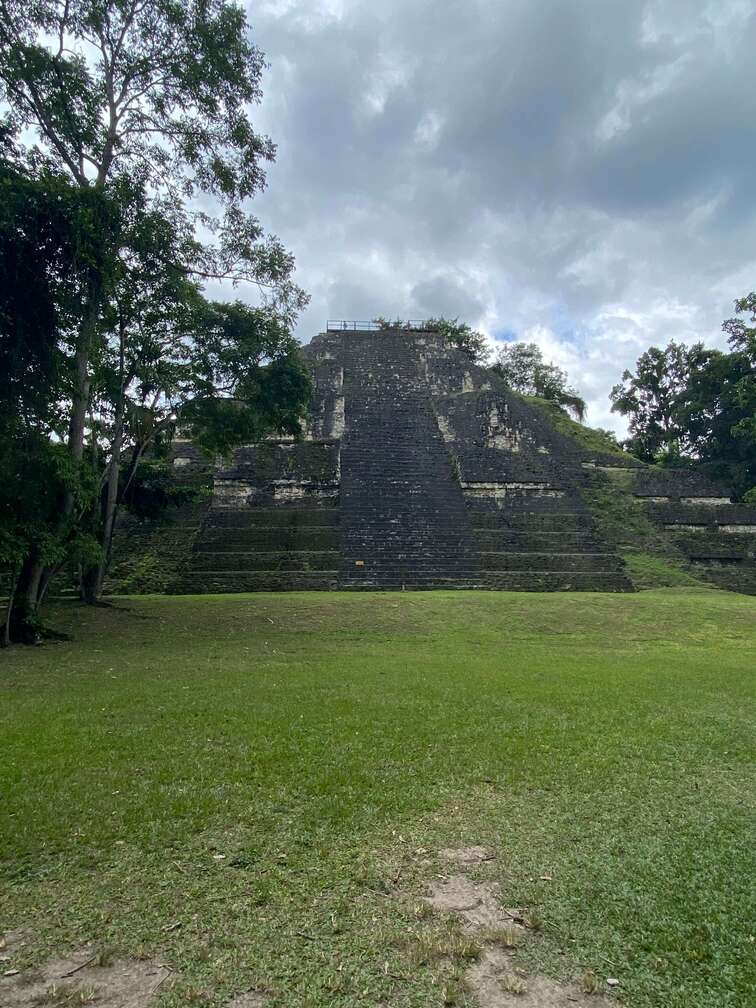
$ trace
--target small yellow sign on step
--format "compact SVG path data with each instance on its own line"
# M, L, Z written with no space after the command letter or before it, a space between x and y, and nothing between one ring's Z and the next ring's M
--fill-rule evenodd
M355 561L355 566L364 566L364 561L362 560L359 560Z

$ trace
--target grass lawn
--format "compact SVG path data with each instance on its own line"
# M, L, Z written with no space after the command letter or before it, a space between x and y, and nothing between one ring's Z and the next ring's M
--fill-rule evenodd
M452 1003L461 964L420 954L446 924L416 912L439 848L482 844L498 856L479 870L500 883L503 905L529 907L544 923L515 956L524 968L558 977L579 977L587 969L620 980L617 999L628 1007L741 1008L754 1003L754 764L756 599L709 590L671 589L629 595L466 592L148 597L119 600L117 609L88 610L72 605L52 611L59 626L73 629L73 642L0 653L0 929L21 929L28 940L11 964L20 967L89 941L121 955L149 956L174 967L177 981L159 990L160 1004L219 1005L251 986L271 993L270 1005L379 1005L406 1008L443 1004L442 982Z

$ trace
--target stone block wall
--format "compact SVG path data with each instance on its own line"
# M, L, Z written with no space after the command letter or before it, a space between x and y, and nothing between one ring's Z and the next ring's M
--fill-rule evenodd
M598 533L595 511L585 493L593 474L611 473L617 492L641 503L650 521L689 564L717 584L749 591L753 581L756 510L732 505L719 488L689 472L655 470L626 455L597 452L556 429L548 414L510 391L490 371L475 366L465 354L447 346L437 333L389 329L373 332L327 332L302 349L315 380L304 440L276 439L238 449L230 462L213 470L213 496L172 590L186 592L304 589L461 588L628 591L633 589L617 546ZM187 442L176 442L172 453L178 478L201 463Z
M341 586L352 588L382 588L461 587L478 581L478 555L459 477L440 430L426 386L421 377L416 348L404 332L352 333L343 340L345 423L341 446Z
M271 441L238 449L230 465L216 470L213 500L176 589L183 591L275 590L288 588L407 589L451 587L630 590L619 556L597 537L577 480L584 453L572 441L555 432L545 418L522 403L459 351L449 349L437 334L386 330L378 332L323 333L303 349L315 382L304 441Z

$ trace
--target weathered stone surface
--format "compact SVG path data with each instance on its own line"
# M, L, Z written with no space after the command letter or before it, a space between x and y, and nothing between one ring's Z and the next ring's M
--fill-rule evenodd
M682 477L680 483L672 486L672 493L665 503L656 502L647 504L647 512L653 521L661 527L691 564L696 575L722 588L756 595L756 508L730 503L729 499L715 495L689 497L689 485Z
M417 349L404 332L352 333L343 338L345 429L341 445L341 582L344 587L374 588L433 587L451 582L474 583L479 579L479 561L460 481L435 416L426 384L422 380Z
M589 450L577 440L556 430L548 414L509 391L490 371L474 366L465 354L446 345L439 333L384 329L376 332L329 332L318 335L303 351L314 378L314 394L303 440L275 439L238 449L229 465L214 468L213 497L174 591L474 587L508 590L633 590L615 547L601 538L583 494L591 479L611 477L617 491L641 500L650 519L710 581L747 591L755 580L756 509L730 503L720 487L688 470L655 470L630 457ZM178 480L209 464L187 441L176 441L171 455Z

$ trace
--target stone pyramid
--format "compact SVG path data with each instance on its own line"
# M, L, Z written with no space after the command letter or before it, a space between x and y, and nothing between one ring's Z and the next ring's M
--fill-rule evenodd
M686 471L658 471L627 455L558 430L548 412L512 392L489 370L475 366L463 352L447 345L440 333L419 327L361 331L340 329L320 333L303 351L314 378L314 393L304 440L274 439L237 449L231 464L214 469L212 500L192 527L192 548L171 589L183 592L223 592L263 590L484 588L510 590L634 590L620 551L619 536L609 535L596 504L598 486L642 510L646 524L670 553L730 587L756 590L756 510L732 504L719 488ZM172 449L174 468L183 477L203 464L187 442L176 441Z

